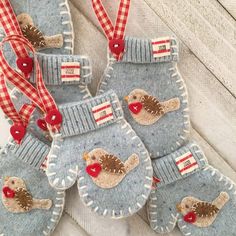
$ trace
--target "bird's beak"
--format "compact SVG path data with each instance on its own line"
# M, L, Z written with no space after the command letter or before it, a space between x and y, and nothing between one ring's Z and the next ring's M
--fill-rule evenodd
M129 96L125 96L124 99L127 103L129 99Z
M89 158L89 156L87 152L86 151L83 155L83 158L86 162Z
M177 212L181 213L182 211L182 209L181 204L177 204L176 206Z
M5 177L4 181L6 182L11 178L8 176L6 177Z

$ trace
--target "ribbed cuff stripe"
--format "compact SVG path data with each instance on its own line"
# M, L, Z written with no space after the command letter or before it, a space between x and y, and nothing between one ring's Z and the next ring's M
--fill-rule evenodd
M125 52L121 61L123 62L142 63L157 63L164 62L177 61L178 59L178 47L177 42L175 39L171 39L171 53L169 56L165 56L158 58L154 58L153 54L153 50L152 43L151 39L140 39L136 38L126 37L125 42Z
M89 132L106 126L111 124L115 122L119 119L123 119L123 111L117 95L111 90L102 95L83 101L76 103L72 103L59 106L59 109L63 117L63 124L60 131L63 137L72 136ZM106 102L110 103L113 115L113 119L110 120L104 123L99 125L95 120L94 113L92 112L93 108Z
M83 83L88 84L91 82L92 78L91 67L89 59L86 57L75 55L55 55L49 54L37 53L37 57L42 70L43 78L46 85L51 85L72 84L79 84ZM79 62L80 64L80 80L78 81L62 81L61 74L61 66L63 62ZM32 83L36 83L36 78L34 73L32 73L30 80Z
M161 182L157 184L160 186L165 185L187 177L199 171L205 167L208 163L206 158L203 152L198 145L194 142L191 142L187 144L187 145L172 153L159 159L154 159L152 162L155 176L159 178ZM190 152L197 163L198 164L198 168L186 174L181 174L176 162L176 158L178 158L179 157L189 152Z

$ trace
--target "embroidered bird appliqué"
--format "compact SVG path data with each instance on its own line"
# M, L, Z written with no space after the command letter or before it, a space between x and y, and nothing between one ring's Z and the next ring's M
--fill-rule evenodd
M84 153L83 157L86 162L87 168L86 166L86 171L91 177L94 183L98 186L102 188L112 188L118 185L123 179L127 174L139 165L139 158L136 154L132 154L125 162L123 162L117 157L113 155L108 153L104 150L100 148L97 148L88 153Z
M142 125L151 125L158 121L159 119L167 113L170 112L177 110L180 108L180 102L179 98L174 98L167 101L161 102L155 97L150 95L145 91L140 89L134 89L128 96L124 97L128 104L128 107L132 116L136 121L137 122Z

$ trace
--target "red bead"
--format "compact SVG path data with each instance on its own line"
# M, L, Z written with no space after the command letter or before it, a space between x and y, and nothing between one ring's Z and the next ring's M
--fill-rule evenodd
M95 178L98 176L102 169L100 164L99 163L95 163L95 164L88 165L86 168L86 172L91 176Z
M33 68L33 59L29 57L25 58L18 58L16 62L18 68L26 75L30 74L32 72Z
M46 131L48 131L48 129L46 121L43 119L38 119L37 122L38 127L43 130Z
M142 103L138 102L133 102L135 103L131 103L129 106L129 109L132 113L137 114L140 112L143 106Z
M60 112L56 109L55 110L51 110L47 115L45 119L46 123L52 125L52 126L54 125L58 125L62 123L62 116Z
M184 221L188 223L192 223L191 224L196 222L196 220L197 218L195 213L193 212L189 212L188 214L184 216Z
M109 45L110 51L114 54L118 56L122 54L123 52L124 54L125 46L125 41L122 39L114 39L109 41Z
M11 125L10 132L11 134L14 139L17 143L20 143L24 137L26 133L26 128L22 125L16 124L12 126Z
M15 192L8 187L3 187L3 190L2 190L5 197L8 198L14 198L15 196Z

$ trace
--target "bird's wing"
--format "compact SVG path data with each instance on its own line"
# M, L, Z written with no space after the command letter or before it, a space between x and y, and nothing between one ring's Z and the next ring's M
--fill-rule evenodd
M100 159L100 163L102 167L103 170L108 172L120 174L125 173L125 169L124 165L120 160L120 159L113 155L107 154L105 155L103 155Z
M16 201L20 207L27 211L31 209L33 204L33 198L31 194L25 189L21 188L18 188L15 193L15 197Z
M198 202L193 205L193 209L197 216L200 217L208 217L213 215L217 213L218 213L219 209L214 205L210 203L206 202Z
M141 100L141 102L145 110L150 113L154 115L163 115L164 113L164 112L163 108L161 104L154 96L148 95L144 95Z
M44 37L42 33L39 29L34 26L30 25L26 25L22 30L22 32L25 38L27 38L35 48L38 48L45 47L46 44L45 41Z

